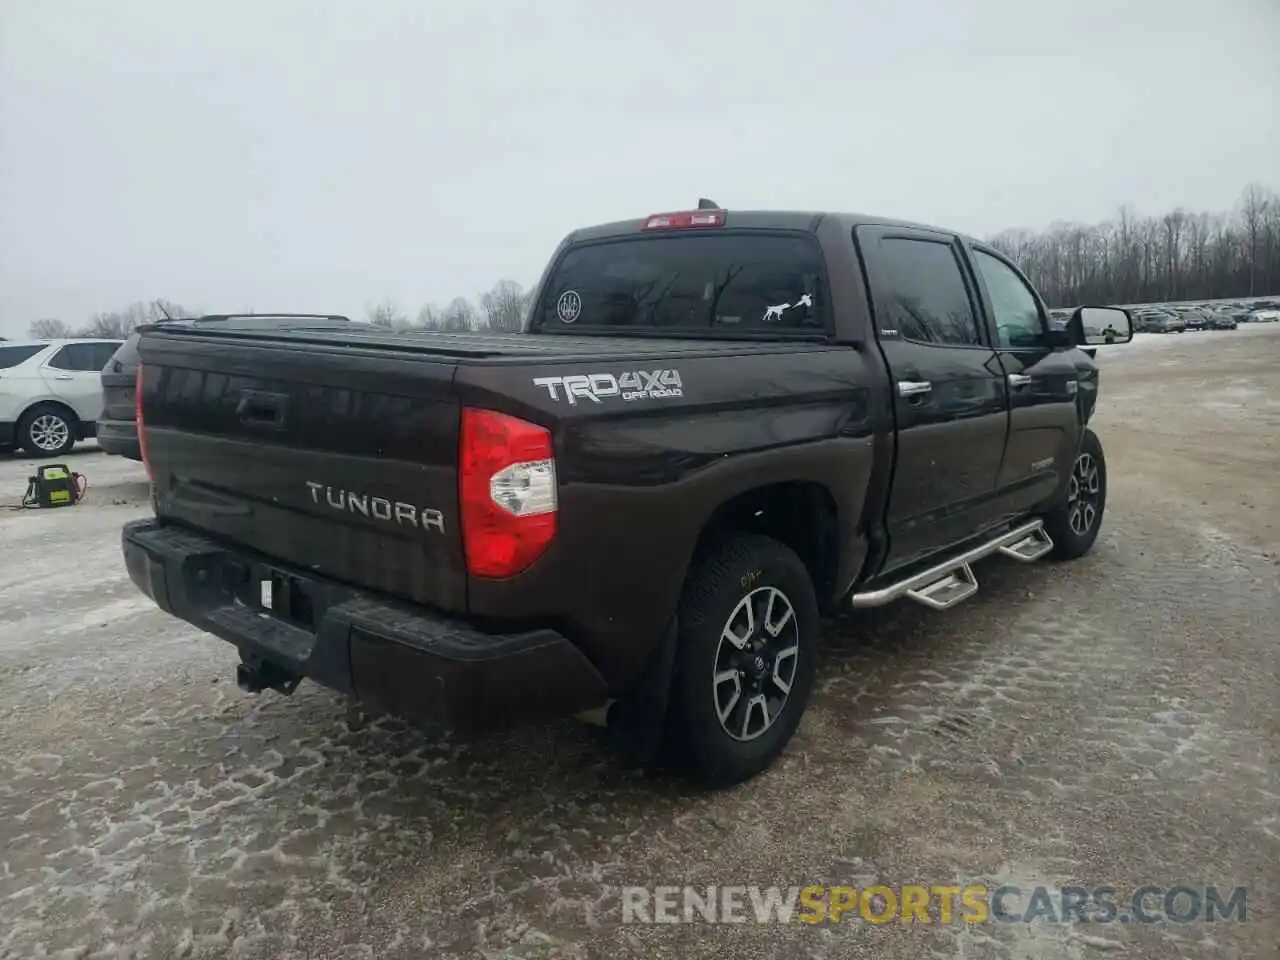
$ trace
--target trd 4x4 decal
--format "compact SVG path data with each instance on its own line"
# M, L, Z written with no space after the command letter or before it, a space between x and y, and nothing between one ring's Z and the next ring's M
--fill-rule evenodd
M546 389L553 401L567 400L570 405L576 405L580 399L600 403L604 398L619 397L624 401L683 397L680 373L674 369L628 371L617 375L609 373L599 373L533 378L533 383Z

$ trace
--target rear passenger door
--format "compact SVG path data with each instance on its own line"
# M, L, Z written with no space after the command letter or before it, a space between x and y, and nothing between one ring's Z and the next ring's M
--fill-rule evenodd
M889 544L885 569L902 566L969 537L995 522L999 511L993 500L1005 442L1008 414L1004 375L980 321L978 292L964 260L958 238L941 232L893 227L861 227L855 232L868 275L879 345L891 373L896 428L895 463L885 522Z
M976 244L970 248L982 291L985 311L990 318L1000 363L1006 379L1010 401L1009 433L998 478L1002 503L1009 516L1026 513L1052 496L1073 464L1080 439L1081 421L1078 410L1078 375L1072 350L1053 345L1043 303L1023 275L1001 254Z
M103 404L101 370L119 344L106 342L79 342L65 345L55 352L45 364L42 372L48 391L72 408L83 423L94 423L99 418Z

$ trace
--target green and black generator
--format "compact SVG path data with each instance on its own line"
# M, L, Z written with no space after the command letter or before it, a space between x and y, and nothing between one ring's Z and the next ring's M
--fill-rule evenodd
M83 476L72 471L64 464L53 464L38 467L36 475L29 477L27 492L23 500L23 506L45 508L76 505L84 494L85 484Z

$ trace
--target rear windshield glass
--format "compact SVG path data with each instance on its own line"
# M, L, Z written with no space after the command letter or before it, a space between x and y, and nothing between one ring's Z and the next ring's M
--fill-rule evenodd
M0 369L15 367L44 349L44 345L24 345L20 346L0 346Z
M801 236L719 233L653 236L571 247L553 267L531 325L547 332L574 332L596 328L645 331L655 329L715 335L784 333L822 333L825 329L825 293L821 255L813 238Z

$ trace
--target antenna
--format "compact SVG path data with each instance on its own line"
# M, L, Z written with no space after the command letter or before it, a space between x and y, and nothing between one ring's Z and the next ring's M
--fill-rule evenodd
M699 198L697 206L697 209L702 210L717 210L722 209L717 203L712 200L705 198Z
M158 299L153 303L156 307L164 316L166 320L172 321L173 317L169 313L165 307L162 300Z

